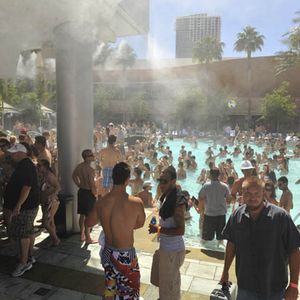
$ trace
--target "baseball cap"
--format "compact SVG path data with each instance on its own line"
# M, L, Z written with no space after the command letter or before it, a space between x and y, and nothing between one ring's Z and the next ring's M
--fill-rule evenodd
M28 151L27 150L25 146L21 144L17 144L11 147L11 148L7 150L8 152L13 153L22 152L27 154Z
M143 185L143 188L152 187L152 185L150 181L145 181Z
M250 161L248 160L244 160L241 165L241 170L254 169L254 168Z

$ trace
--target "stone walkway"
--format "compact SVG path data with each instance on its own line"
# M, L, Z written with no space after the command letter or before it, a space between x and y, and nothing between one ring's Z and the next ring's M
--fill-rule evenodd
M101 295L103 290L103 269L99 260L99 244L87 245L79 241L79 235L75 234L66 239L63 239L61 244L57 247L50 247L47 245L48 241L48 233L41 232L36 239L34 251L37 262L30 271L26 272L21 278L13 278L9 275L13 269L16 259L13 257L17 255L14 247L0 247L0 299L96 299L101 299ZM223 266L222 262L218 263L195 259L186 258L181 270L181 281L182 299L209 299L209 295L216 286L221 275ZM137 241L136 245L141 274L141 295L146 300L158 299L158 289L150 284L150 275L153 253L138 249L155 249L159 246L155 239L149 239L149 234L145 240L146 228L144 228L137 231L135 237ZM102 226L95 226L91 237L98 238ZM149 243L148 247L139 247L140 240ZM147 216L151 214L148 211ZM147 219L146 226L149 223Z

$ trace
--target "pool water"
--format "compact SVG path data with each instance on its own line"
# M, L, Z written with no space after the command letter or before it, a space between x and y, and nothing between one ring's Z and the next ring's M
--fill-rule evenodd
M197 198L202 185L197 183L197 179L200 174L202 168L208 169L208 166L204 163L207 157L205 153L208 147L213 145L213 141L203 140L198 141L197 149L194 148L193 145L185 142L181 139L175 139L173 140L168 140L166 146L169 146L173 153L173 166L177 169L178 158L181 147L181 145L185 145L185 151L191 151L196 156L196 160L198 167L196 171L191 171L187 170L187 178L183 180L178 180L183 190L187 190L191 196L195 196ZM289 180L289 187L293 194L294 209L290 212L293 219L300 211L300 202L298 201L300 194L300 185L295 184L296 180L300 178L299 168L300 170L300 159L290 159L289 164L289 173L287 176ZM199 220L199 216L195 209L191 208L190 213L192 217L190 220L186 221L185 240L187 246L198 247L203 247L200 243ZM242 174L240 167L243 155L241 154L236 158L229 155L226 157L216 159L216 165L230 157L234 163L235 169L240 177ZM258 153L262 153L264 147L258 147L253 144L249 145ZM205 248L216 248L216 241L213 241L206 244ZM153 182L152 194L155 194L157 183ZM276 189L277 200L279 200L282 191ZM216 149L213 149L215 155L219 152L218 149L223 146L218 145ZM227 220L233 208L229 206L227 214ZM279 171L275 171L277 179L281 176ZM232 152L234 147L227 146L230 153ZM159 153L159 157L163 156L163 154ZM300 219L298 219L296 223L300 223Z

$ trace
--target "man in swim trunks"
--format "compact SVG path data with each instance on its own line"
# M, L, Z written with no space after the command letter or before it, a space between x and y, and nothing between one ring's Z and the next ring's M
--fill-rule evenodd
M100 200L97 204L97 210L98 218L102 224L105 237L105 245L101 257L102 264L105 271L105 286L104 295L106 300L118 299L121 300L135 300L139 299L140 279L140 274L138 262L133 244L134 243L133 236L134 230L143 227L145 220L145 214L142 200L137 197L131 196L126 193L126 188L130 179L130 166L122 161L114 166L112 176L114 185L111 191ZM96 224L99 220L91 220L88 225Z
M85 223L86 218L93 208L97 197L97 191L95 181L95 170L91 166L91 164L95 159L93 152L89 149L87 149L82 152L82 157L84 161L77 166L72 174L72 178L74 182L79 188L78 193L78 214L80 214L79 222L81 237L81 241L85 241L87 243L95 243L90 236L90 229Z
M100 151L99 156L99 162L102 169L103 177L103 186L106 194L107 193L111 190L111 189L113 185L112 174L112 170L115 165L119 162L122 161L122 157L121 153L119 149L115 147L116 137L115 135L110 135L108 138L108 146Z

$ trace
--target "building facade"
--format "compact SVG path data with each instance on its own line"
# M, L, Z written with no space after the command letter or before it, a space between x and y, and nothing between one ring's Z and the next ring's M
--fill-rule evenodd
M176 20L176 58L192 58L192 50L196 44L207 36L215 38L220 42L221 36L221 18L218 16L209 16L206 14L197 14L189 16L179 17Z

